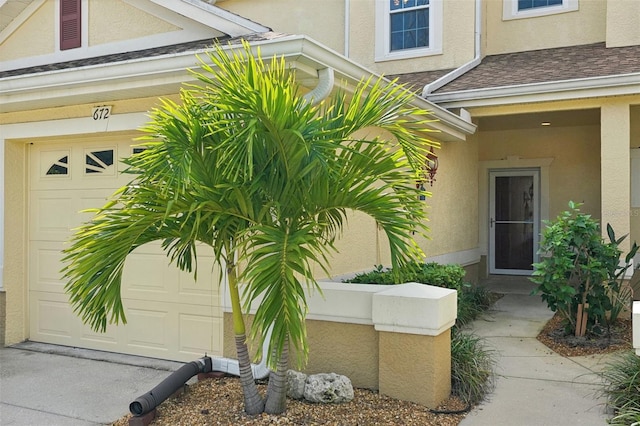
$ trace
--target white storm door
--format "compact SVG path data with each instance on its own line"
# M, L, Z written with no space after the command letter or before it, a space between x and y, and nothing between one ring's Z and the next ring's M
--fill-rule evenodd
M509 170L493 170L489 172L490 185L489 262L489 273L494 274L521 275L531 275L533 268L532 264L536 262L540 228L540 172L536 169L511 169Z

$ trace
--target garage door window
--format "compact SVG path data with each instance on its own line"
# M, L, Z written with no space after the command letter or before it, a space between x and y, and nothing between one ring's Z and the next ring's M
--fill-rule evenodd
M90 151L85 154L85 173L89 175L94 174L113 174L115 170L113 169L114 159L114 149L106 149L108 150Z
M68 175L68 155L65 155L52 164L49 168L46 173L47 176L56 175Z

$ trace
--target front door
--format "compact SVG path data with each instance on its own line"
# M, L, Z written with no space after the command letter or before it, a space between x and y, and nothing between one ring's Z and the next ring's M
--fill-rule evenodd
M537 252L540 224L540 196L539 169L511 169L509 170L493 170L489 171L490 183L490 221L489 225L490 245L489 268L491 274L530 275L533 270L532 264L537 261Z

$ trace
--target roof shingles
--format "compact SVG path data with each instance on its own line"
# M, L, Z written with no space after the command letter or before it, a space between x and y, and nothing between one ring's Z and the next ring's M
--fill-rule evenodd
M435 91L435 93L442 93L539 83L628 74L640 72L640 45L624 47L607 48L604 43L592 44L486 56L479 65L458 78ZM438 74L413 73L396 76L402 81L410 85L419 84L423 86L438 78Z

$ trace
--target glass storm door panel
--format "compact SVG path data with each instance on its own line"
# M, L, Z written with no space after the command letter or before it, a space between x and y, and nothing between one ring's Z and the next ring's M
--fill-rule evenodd
M539 214L540 195L539 190L539 170L509 170L507 171L490 171L490 221L489 225L490 245L490 273L495 274L530 275L533 270L532 264L537 261L537 251L540 225Z

